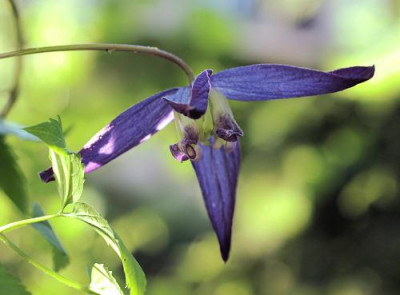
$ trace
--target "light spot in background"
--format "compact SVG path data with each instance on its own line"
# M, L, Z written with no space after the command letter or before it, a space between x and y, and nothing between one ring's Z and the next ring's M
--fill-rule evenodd
M362 156L363 148L366 144L366 140L365 136L361 131L346 127L333 132L329 136L324 144L322 148L322 152L324 156L330 164L338 166L346 166L350 165L355 162Z
M262 253L268 253L277 249L288 240L301 233L306 227L311 219L312 209L311 197L305 191L298 188L293 188L289 180L282 181L280 182L268 175L253 175L251 178L241 182L240 194L246 198L239 198L234 225L236 232L234 235L234 240L248 241L245 243L239 243L235 245L246 255L259 255Z
M341 212L346 216L355 218L365 213L372 204L387 206L391 201L395 199L398 192L398 184L395 175L390 171L382 167L374 167L355 176L343 190L340 195L338 201Z
M165 221L157 213L155 209L142 207L130 212L127 214L120 215L117 219L112 222L112 225L122 238L123 238L124 242L131 251L139 250L145 253L157 253L163 250L167 246L169 239L169 234L168 227Z
M266 263L260 271L261 283L261 289L267 294L296 294L293 289L297 289L295 278L295 271L288 265L281 261L277 259L271 258ZM305 294L309 295L313 294L306 293Z
M285 178L294 185L297 185L301 188L309 188L311 189L320 184L326 176L326 171L323 158L319 151L312 146L302 145L289 148L286 152L282 165L282 172Z
M230 282L225 282L218 286L215 291L214 295L249 295L253 294L253 293L250 286L244 282L236 281L232 281Z
M255 109L251 116L247 117L248 125L249 126L245 132L246 137L251 141L251 143L259 148L266 149L273 148L281 145L281 144L290 133L292 131L293 125L301 124L306 116L308 121L313 120L317 113L311 112L312 108L313 98L305 100L303 99L293 99L265 102L256 103L259 107ZM282 116L284 116L285 120L282 120Z
M213 279L219 275L224 269L224 264L220 256L219 246L214 234L212 232L199 241L194 242L189 246L178 271L183 280L193 282L205 282Z

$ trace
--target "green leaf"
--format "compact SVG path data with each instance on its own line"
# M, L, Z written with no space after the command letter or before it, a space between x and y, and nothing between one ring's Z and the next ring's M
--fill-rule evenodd
M43 237L43 238L47 240L52 247L53 253L53 262L55 271L59 271L61 269L65 267L69 264L69 258L64 248L59 240L56 235L48 221L42 221L42 222L31 224ZM37 217L44 216L45 214L39 205L36 202L33 206L33 217Z
M17 164L16 157L12 151L7 145L3 136L0 136L0 187L4 192L11 200L22 212L27 213L28 205L28 195L27 193L25 179Z
M18 137L24 140L35 141L39 141L39 139L35 136L31 135L31 134L24 130L22 126L15 123L10 122L3 120L0 119L0 135L8 135L10 134Z
M58 191L62 201L62 210L66 206L79 200L83 191L84 175L84 166L81 162L81 159L79 154L69 152L66 147L60 117L58 120L52 119L47 122L43 123L24 129L39 138L49 146L50 150L50 157L54 174L58 187Z
M58 191L62 201L62 209L64 209L68 204L76 202L80 199L83 191L84 177L84 166L81 162L81 158L79 154L65 153L59 153L51 149L50 150L50 157L52 164L53 170L58 187Z
M124 295L124 294L117 282L113 276L111 271L110 271L102 264L97 264L97 263L93 265L91 272L91 279L89 289L99 294L104 295Z
M28 132L34 135L44 142L50 147L55 150L59 150L66 151L66 145L63 133L61 120L58 116L58 120L51 119L47 122L41 123L37 125L29 127L23 128Z
M9 274L4 266L0 264L0 294L15 295L30 295L31 293L27 291L19 279Z
M84 203L75 203L73 207L72 212L63 214L64 216L78 219L88 224L94 228L114 250L118 255L122 262L126 279L126 283L130 290L130 295L143 295L146 287L146 279L143 270L119 237L113 230L105 219L92 207Z

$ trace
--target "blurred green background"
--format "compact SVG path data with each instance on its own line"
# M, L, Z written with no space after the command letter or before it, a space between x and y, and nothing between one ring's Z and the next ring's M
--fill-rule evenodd
M400 292L400 195L398 182L400 175L400 0L195 0L118 0L19 0L26 47L101 42L153 45L177 54L190 64L196 73L211 67L215 72L226 68L255 63L282 63L327 70L355 65L376 65L376 75L371 81L344 92L319 97L248 103L231 102L236 119L245 133L242 142L243 160L238 190L231 257L226 265L221 261L217 241L211 229L192 168L189 163L179 164L170 155L168 145L179 141L173 124L145 143L87 177L83 200L93 205L109 220L139 261L148 277L148 295L188 294L237 295L265 294L326 295L395 294ZM177 67L165 61L146 56L118 53L52 53L25 57L19 99L8 119L23 125L33 125L60 114L65 128L71 128L67 138L68 146L76 152L100 129L123 110L156 92L186 83L185 77ZM77 222L56 219L52 224L71 257L71 263L61 274L88 283L86 266L95 262L106 263L121 279L122 271L118 258L90 228ZM30 200L38 202L48 214L58 211L59 202L55 185L41 183L36 173L49 165L47 149L43 144L22 141L11 136L6 139L17 155L28 184ZM4 246L0 244L0 261L19 277L33 294L79 294L37 271ZM40 261L51 265L50 247L30 228L24 228L8 234L12 240ZM0 52L11 51L16 47L13 22L6 0L0 0ZM15 60L0 60L0 107L4 104L12 83ZM21 218L16 209L0 190L0 226Z

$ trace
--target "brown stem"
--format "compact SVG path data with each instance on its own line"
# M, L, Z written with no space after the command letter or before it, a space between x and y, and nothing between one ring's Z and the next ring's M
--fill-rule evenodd
M0 118L6 117L15 103L17 99L19 92L20 82L20 78L22 70L22 58L18 58L16 62L16 67L14 75L14 79L13 86L9 93L9 97L3 109L0 114ZM22 28L18 8L13 0L8 0L13 16L16 33L17 43L17 49L19 50L23 48L24 41L23 39Z
M27 55L51 52L68 51L104 51L108 52L121 51L137 53L142 53L151 55L165 59L177 65L184 71L187 76L190 83L194 80L194 75L190 67L181 59L175 55L166 51L153 47L137 45L121 44L109 44L99 43L97 44L84 44L64 45L44 47L24 49L5 53L0 53L0 59L20 56Z

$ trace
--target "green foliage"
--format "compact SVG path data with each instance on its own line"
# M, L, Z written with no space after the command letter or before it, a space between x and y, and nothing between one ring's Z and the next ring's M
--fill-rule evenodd
M63 216L78 219L88 224L94 228L114 250L122 261L125 273L127 286L130 288L130 294L135 295L140 295L144 294L146 283L145 276L140 266L118 236L112 229L104 218L99 215L95 209L84 203L77 203L82 193L84 181L84 167L78 154L72 153L67 150L62 129L61 120L50 119L50 121L26 128L27 131L36 136L49 146L50 152L50 157L55 178L57 182L59 194L62 200L62 206L61 210ZM92 270L92 280L90 285L90 289L101 294L123 294L120 288L111 274L103 265L95 264ZM41 234L53 247L53 259L56 271L68 265L69 259L63 247L56 236L48 222L44 221L33 225ZM44 216L44 212L36 203L34 206L34 217ZM68 213L64 212L64 208L69 204L73 204L72 211Z
M9 295L30 295L31 293L26 290L19 279L9 274L4 266L0 264L0 294Z
M96 206L107 206L107 217L113 218L113 225L129 247L132 243L152 262L148 295L224 294L237 295L264 294L398 294L400 243L400 121L400 1L361 0L328 2L316 0L226 1L103 1L56 1L32 1L22 7L23 28L30 44L66 44L80 40L87 42L113 41L158 46L178 54L192 65L197 73L207 67L217 71L250 63L283 63L328 70L346 66L376 64L376 79L347 91L324 97L248 103L233 102L235 117L246 134L241 141L243 159L235 218L232 260L225 265L216 260L217 244L201 203L201 196L189 164L179 165L170 159L167 144L177 140L173 124L122 160L94 176L88 196ZM187 82L175 66L147 57L120 53L49 53L26 58L21 83L21 95L10 115L13 120L22 124L31 124L50 114L62 113L64 126L74 124L73 136L67 144L78 148L121 111L154 93ZM29 193L49 211L58 205L52 189L38 181L37 172L44 168L46 160L32 143L21 142L7 136L6 143L22 158L18 162L30 184ZM23 279L33 294L84 294L65 289L57 282L52 283L13 257L0 245L0 260L8 263L15 272L24 275ZM87 232L65 221L63 240L74 255L74 261L103 261L118 276L109 262L114 252L101 253L102 260L91 260L100 253L87 238ZM0 51L14 50L13 25L6 8L0 10ZM15 60L0 61L0 106L7 100L6 91L12 83ZM0 204L0 219L5 221L15 217L9 204ZM13 231L13 238L27 245L36 243L23 231ZM41 258L50 252L48 245L36 245L34 254ZM79 274L82 263L72 263L67 272Z
M55 177L58 187L59 194L62 200L62 209L69 204L78 201L83 191L84 175L84 167L78 154L70 154L62 152L57 152L54 150L50 149L50 157Z
M24 129L28 132L36 136L45 143L52 149L57 150L61 149L64 152L66 148L66 145L63 134L62 127L61 119L59 117L58 120L51 119L47 122L41 123L37 125L25 128Z
M45 122L31 127L25 128L28 132L36 136L46 143L50 149L50 157L54 174L58 187L59 194L62 202L62 210L66 206L79 200L83 191L84 175L84 166L81 162L81 159L79 154L72 153L67 150L60 118L58 120L50 119L49 122Z
M93 266L91 272L91 279L89 289L99 294L104 295L122 295L124 294L117 282L113 276L111 271L109 271L104 265L95 263Z
M10 199L22 212L27 213L28 204L27 189L26 191L25 179L17 164L17 160L15 155L9 147L5 141L5 137L0 135L0 187Z
M75 218L84 222L93 227L114 250L118 255L122 261L126 278L126 283L130 290L130 295L140 295L144 294L146 286L146 279L142 269L119 237L113 230L105 219L92 207L84 203L74 203L71 213L65 213L64 216Z
M41 221L43 222L35 223L32 225L43 237L43 238L47 240L52 247L53 255L53 259L54 269L57 271L65 267L69 264L69 258L64 248L59 240L56 235L48 221ZM36 203L33 206L33 217L39 217L45 215L41 207Z

